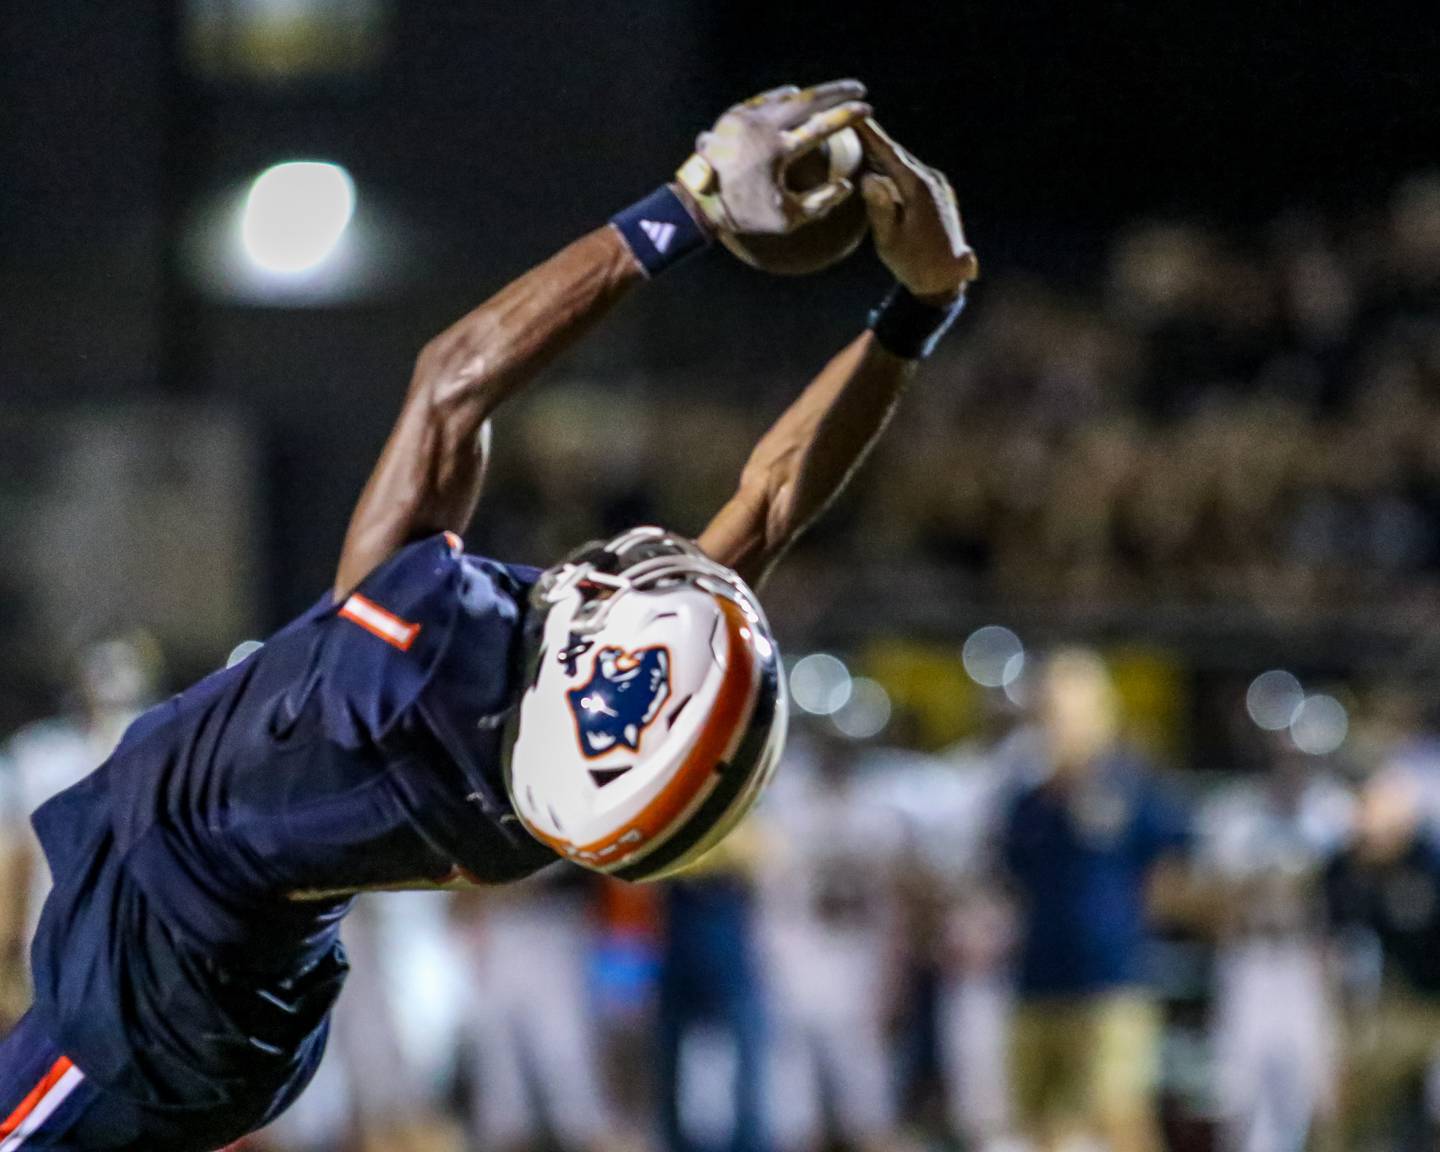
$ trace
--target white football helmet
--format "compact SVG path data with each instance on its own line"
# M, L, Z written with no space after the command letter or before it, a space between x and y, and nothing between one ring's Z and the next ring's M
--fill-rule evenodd
M750 808L780 758L788 714L776 646L757 600L737 574L707 557L692 542L655 528L637 528L606 543L591 543L542 575L532 592L526 630L525 690L508 732L506 783L515 812L534 836L577 864L631 881L655 879L689 865L721 839Z

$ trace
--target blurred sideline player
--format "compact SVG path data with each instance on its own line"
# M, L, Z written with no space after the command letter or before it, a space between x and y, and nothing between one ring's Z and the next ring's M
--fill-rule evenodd
M686 186L667 185L505 288L423 349L400 417L352 518L332 591L250 657L142 716L100 770L43 805L33 819L55 878L32 950L36 1003L0 1047L0 1133L10 1145L204 1152L252 1131L284 1111L313 1076L347 967L338 930L357 890L519 880L561 856L628 880L650 879L686 866L713 846L750 807L778 757L785 721L774 643L751 588L835 496L881 432L916 367L958 314L976 268L948 182L895 145L871 120L860 84L844 81L806 91L783 87L727 111L680 172ZM864 206L881 257L898 281L868 325L819 375L755 447L734 494L695 541L645 528L585 548L543 573L465 554L459 536L478 506L492 414L632 289L717 235L781 236L844 209L855 187L843 176L801 193L786 186L787 167L853 124L865 140Z
M478 1146L496 1152L516 1152L552 1146L563 1152L603 1152L616 1130L602 1086L598 1044L589 995L587 964L593 945L589 903L593 878L572 870L549 872L518 885L477 895L463 894L457 922L460 963L473 989L462 999L464 1040L471 1052L473 1134Z
M1316 1129L1333 1119L1333 1104L1338 1086L1339 1028L1330 979L1323 882L1328 863L1347 837L1352 808L1348 792L1313 767L1314 761L1292 749L1276 747L1273 764L1259 780L1232 785L1207 801L1197 820L1197 867L1219 913L1213 1018L1214 1053L1223 1145L1230 1152L1294 1152L1312 1141Z
M1380 970L1368 989L1357 979L1348 1008L1338 1126L1333 1147L1344 1152L1371 1147L1377 1140L1390 1138L1406 1102L1419 1102L1430 1128L1426 1142L1432 1145L1440 1133L1432 1074L1440 1049L1440 831L1430 817L1426 784L1412 767L1383 767L1362 788L1351 839L1333 861L1325 879L1332 927L1343 941L1367 932L1379 946Z
M1004 694L992 689L985 697L979 738L948 747L942 756L952 779L948 802L933 817L935 829L946 831L956 854L944 875L947 890L946 979L943 991L941 1033L950 1123L973 1147L981 1150L1002 1148L1013 1131L1006 1048L1014 1007L1010 976L1016 940L1015 912L990 857L1005 799L1013 789L1011 774L1020 748L1030 735L1019 727L1016 711Z
M869 1150L887 1147L895 1136L896 1115L891 1062L885 1032L896 972L895 874L904 830L897 814L878 803L860 775L862 751L838 736L814 730L802 754L790 756L768 799L763 815L775 847L762 873L763 920L774 1014L772 1113L776 1145L787 1152L810 1152L837 1144Z
M28 818L45 801L84 778L109 756L127 727L154 699L157 659L146 639L119 636L90 646L80 655L74 676L78 713L35 722L16 733L0 753L0 797L3 801L3 896L0 907L3 912L3 1011L7 1024L18 1019L30 997L28 952L50 884L49 870Z
M882 800L901 820L905 832L895 900L905 927L898 934L908 954L908 1024L901 1049L907 1121L930 1127L948 1127L968 1149L995 1149L1011 1132L1006 1046L1012 1008L1009 962L1014 944L1014 919L991 857L998 819L1005 799L1016 717L1002 696L987 697L978 736L932 755L894 748L873 748L867 754ZM927 980L935 985L931 998L923 994Z
M1114 1152L1155 1152L1161 1145L1156 1099L1162 1022L1144 968L1148 890L1180 872L1178 856L1188 841L1187 819L1151 777L1147 766L1120 744L1118 697L1102 659L1087 650L1065 650L1050 657L1036 684L1040 741L1017 768L1023 775L1001 831L1001 860L1019 899L1020 935L1016 1009L1011 1038L1010 1072L1019 1133L1037 1148L1057 1148L1076 1136L1102 1140Z
M772 1027L758 936L757 878L772 845L761 822L752 819L695 867L663 888L664 925L658 968L657 1049L660 1138L665 1152L767 1152L773 1146L764 1091Z

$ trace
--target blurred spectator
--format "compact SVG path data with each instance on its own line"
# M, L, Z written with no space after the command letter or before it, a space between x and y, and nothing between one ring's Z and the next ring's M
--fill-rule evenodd
M1008 782L1009 748L1019 716L1003 692L991 691L982 700L979 727L972 737L933 756L895 748L872 751L867 759L878 779L874 789L904 821L905 837L895 877L894 894L907 979L901 1066L907 1119L926 1132L946 1131L968 1148L990 1149L1009 1134L1011 1126L1006 1051L1012 1004L1010 969L1015 940L1014 911L995 875L990 852ZM937 1088L942 1098L929 1099Z
M1402 769L1382 769L1363 789L1358 803L1353 843L1335 859L1327 879L1331 913L1337 931L1372 933L1381 950L1380 985L1367 996L1362 984L1351 1004L1341 1096L1340 1148L1360 1150L1395 1127L1406 1103L1427 1102L1434 1139L1434 1108L1426 1093L1428 1076L1440 1049L1440 847L1434 826L1425 820L1423 788L1415 773Z
M659 978L657 1066L661 1133L667 1152L696 1152L724 1148L732 1152L767 1152L771 1145L764 1105L765 1072L770 1036L759 950L755 881L764 848L757 820L743 823L696 866L665 886L665 933Z
M947 877L948 911L945 936L946 976L941 1008L950 1123L971 1148L995 1149L1013 1130L1007 1055L1009 1030L1014 1007L1010 975L1017 935L1016 910L998 879L989 852L995 841L1003 800L1014 786L1008 775L1017 746L1026 738L1016 726L1020 716L1002 691L987 694L979 738L946 749L944 760L957 786L940 822L946 830L947 857L942 874Z
M0 796L3 800L3 830L0 834L0 934L0 1020L6 1027L29 1005L29 947L50 883L49 868L28 820L42 802L82 779L107 758L132 720L151 703L157 686L159 659L152 642L143 635L112 638L85 649L75 665L73 712L33 723L14 735L0 753Z
M886 1147L894 1137L896 1114L891 1063L885 1032L888 1004L894 1001L896 918L893 896L902 835L898 814L880 805L863 777L863 748L818 726L807 741L793 740L763 813L774 847L765 860L763 892L775 1034L771 1104L776 1146L789 1152L811 1152L837 1146L871 1150Z
M943 380L926 405L901 409L899 434L883 443L843 511L814 542L872 562L924 563L966 578L971 597L1150 608L1155 602L1219 605L1231 614L1253 610L1282 623L1395 597L1434 600L1440 561L1440 386L1440 176L1418 176L1397 189L1384 221L1290 210L1253 240L1190 221L1141 221L1115 236L1103 282L1066 289L1027 278L997 276L976 299L966 334L933 369ZM627 394L574 388L529 410L524 455L504 459L509 500L494 529L515 555L532 554L542 531L561 541L599 535L617 515L696 525L711 497L723 498L746 433L744 412L690 395L659 411L635 410ZM625 414L619 445L598 446L574 435L620 403ZM662 482L678 467L692 480L680 489ZM544 507L562 511L535 522L542 492ZM786 616L805 621L804 604Z
M1347 835L1351 811L1349 793L1315 767L1315 761L1275 741L1273 765L1258 779L1223 789L1206 803L1199 819L1198 866L1210 887L1218 937L1213 1022L1213 1054L1223 1147L1231 1152L1291 1152L1306 1146L1316 1125L1331 1121L1338 1082L1339 1034L1328 969L1323 880L1328 863Z
M595 880L567 866L548 871L520 886L463 894L461 965L466 974L467 1040L472 1049L472 1115L476 1145L499 1152L523 1152L544 1147L566 1152L594 1152L614 1146L615 1121L602 1087L600 1058L585 961L593 947L589 904Z
M1012 1033L1010 1062L1017 1122L1022 1135L1039 1148L1056 1148L1075 1135L1103 1140L1114 1152L1152 1152L1161 1146L1155 1104L1161 1021L1145 972L1146 892L1178 871L1175 857L1186 845L1187 819L1151 777L1148 767L1120 745L1118 702L1105 664L1089 651L1065 650L1050 657L1036 682L1038 738L1021 756L1022 778L1001 829L1001 858L1020 899L1019 1000Z

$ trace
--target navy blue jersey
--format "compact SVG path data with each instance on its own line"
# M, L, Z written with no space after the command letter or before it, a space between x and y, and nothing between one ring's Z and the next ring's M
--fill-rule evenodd
M1017 977L1021 994L1030 997L1083 995L1145 981L1144 960L1146 940L1145 886L1151 869L1162 856L1184 850L1188 839L1188 817L1141 765L1126 756L1114 756L1096 768L1094 777L1065 788L1048 781L1027 786L1014 799L1001 830L1001 849L1007 872L1020 891L1023 929Z
M509 808L500 774L501 719L512 704L524 599L536 573L461 554L458 539L447 535L413 544L377 570L343 603L328 597L235 667L219 672L139 718L101 769L38 809L33 820L56 880L33 947L37 1018L88 1077L160 1105L181 1107L287 1091L308 1076L323 1044L323 1022L345 972L336 932L357 889L463 879L499 883L531 873L555 857L523 832Z

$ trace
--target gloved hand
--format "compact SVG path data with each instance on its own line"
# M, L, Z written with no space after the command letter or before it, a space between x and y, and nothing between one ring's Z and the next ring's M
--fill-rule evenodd
M865 150L867 170L860 180L878 255L900 283L916 298L942 300L956 296L965 284L979 276L978 259L965 240L955 195L944 174L922 163L887 135L874 120L867 119L856 128Z
M697 137L697 150L677 173L677 179L713 228L723 232L757 235L785 234L822 217L853 193L853 184L841 176L802 193L790 190L784 176L790 163L822 144L830 135L864 120L872 110L862 99L866 88L856 80L840 80L802 90L790 85L767 91L727 110L710 130Z

